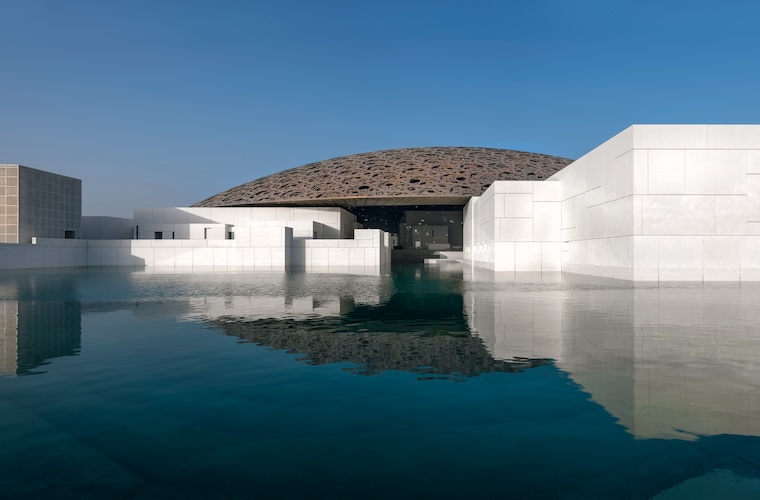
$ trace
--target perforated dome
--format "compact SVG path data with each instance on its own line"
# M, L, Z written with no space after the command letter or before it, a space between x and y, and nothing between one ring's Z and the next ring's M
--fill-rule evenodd
M295 206L337 206L341 207L407 205L464 205L470 197L481 195L495 180L544 180L573 161L548 155L501 149L461 147L428 147L389 150L351 155L312 163L257 179L215 195L194 205L199 207L260 206L286 205Z

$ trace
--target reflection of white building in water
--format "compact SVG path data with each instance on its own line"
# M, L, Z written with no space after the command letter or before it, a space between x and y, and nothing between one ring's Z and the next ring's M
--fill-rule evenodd
M490 370L482 356L466 358L480 351L499 361L550 359L596 403L600 404L636 437L689 439L712 434L760 435L760 309L760 287L750 284L633 287L614 280L592 279L537 282L493 281L493 273L466 273L462 295L449 303L460 307L437 319L433 317L418 324L397 323L399 301L425 319L423 304L453 296L444 279L441 288L398 298L391 277L273 273L258 275L255 280L231 280L222 275L177 275L170 273L160 277L170 289L191 291L193 296L151 300L80 303L72 289L70 300L27 302L11 300L0 301L0 375L34 371L50 359L79 353L83 312L101 313L116 309L132 310L135 315L209 322L231 334L249 333L247 340L265 343L274 339L279 347L307 354L329 354L338 361L363 362L350 356L380 356L387 369L414 369L415 356L443 361L442 369L453 366L463 374L469 362ZM129 274L125 280L155 282L154 272ZM483 343L461 336L467 329ZM438 335L417 335L432 330Z
M298 321L322 318L340 318L359 306L378 307L388 302L393 292L391 277L381 276L365 276L349 274L269 273L233 275L176 273L163 269L155 268L150 270L129 274L136 283L159 276L166 285L179 290L194 290L189 296L155 301L139 301L139 308L130 302L127 307L142 317L165 317L169 315L183 320L198 321L227 321L290 320Z
M760 308L760 288L753 284L631 287L609 279L580 279L557 282L494 282L490 273L466 274L463 296L464 316L471 333L480 338L495 360L549 359L635 436L641 438L694 439L699 436L721 434L760 435L757 420L760 415ZM168 308L178 318L213 322L302 321L335 320L329 325L341 325L340 318L350 318L356 306L374 306L372 317L381 329L388 312L384 308L393 294L389 278L332 276L326 286L310 281L297 290L278 293L255 292L249 295L209 296L187 298ZM167 315L166 301L152 306L149 301L133 309L137 315ZM261 286L272 290L284 289L286 280L273 276ZM403 346L412 339L400 337Z
M6 213L13 204L32 207L30 212L6 215L4 232L12 231L12 222L49 220L61 232L52 234L40 226L16 245L0 245L0 269L83 266L283 269L296 266L315 271L346 271L376 274L392 259L391 241L398 242L398 251L421 258L429 252L448 250L471 266L508 274L566 272L639 281L760 281L760 125L633 125L576 161L531 153L481 148L417 148L365 153L314 163L261 178L231 189L188 208L137 209L133 219L84 217L81 234L53 216L80 199L76 186L39 181L53 191L30 204L26 198L42 192L31 179L26 192L6 197Z
M589 394L592 400L603 406L637 437L694 439L700 435L727 434L760 435L757 420L760 413L760 325L760 289L750 285L722 286L625 288L611 281L592 285L506 283L496 289L465 292L465 308L471 327L497 359L526 358L550 358Z

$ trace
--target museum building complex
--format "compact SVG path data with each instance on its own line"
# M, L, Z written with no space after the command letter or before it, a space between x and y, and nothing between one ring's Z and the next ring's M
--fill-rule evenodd
M134 218L81 217L81 181L16 165L0 165L0 183L4 204L0 213L0 269L83 266L135 266L184 268L269 269L303 268L309 271L379 273L393 260L462 261L464 265L508 276L518 273L573 273L637 281L760 281L760 125L633 125L576 161L540 154L488 148L454 147L408 148L351 155L304 165L245 183L187 207L135 209Z

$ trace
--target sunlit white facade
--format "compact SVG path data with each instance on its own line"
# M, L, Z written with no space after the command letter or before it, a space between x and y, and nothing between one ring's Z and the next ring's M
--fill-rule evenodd
M465 209L465 259L473 265L503 272L566 272L639 281L755 281L760 279L760 125L635 125L622 132L543 182L495 182L481 197L473 198Z
M638 281L760 281L760 125L633 125L547 179L539 181L496 181L480 196L471 198L464 208L462 257L466 265L506 275L524 273L574 273ZM335 270L356 268L372 274L391 262L391 235L378 229L362 229L352 214L339 207L277 207L176 208L136 209L133 219L85 217L82 223L84 240L65 242L58 238L34 237L31 245L0 245L0 269L81 266L155 266L185 268L206 267Z

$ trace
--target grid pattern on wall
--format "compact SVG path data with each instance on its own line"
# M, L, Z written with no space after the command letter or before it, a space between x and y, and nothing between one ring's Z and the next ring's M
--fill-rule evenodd
M6 165L2 164L0 167L0 243L18 243L19 232L18 193L18 184L19 166L15 165Z
M81 238L81 180L50 173L26 167L20 166L18 170L18 243L30 243L32 237L57 238Z

